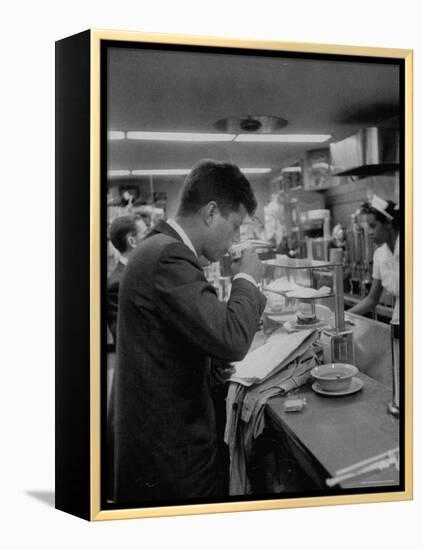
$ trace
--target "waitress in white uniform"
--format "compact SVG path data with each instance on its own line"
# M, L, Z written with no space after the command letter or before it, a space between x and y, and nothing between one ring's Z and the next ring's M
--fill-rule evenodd
M379 299L383 289L395 297L395 304L392 318L392 322L399 322L399 240L400 212L399 207L392 201L383 199L374 195L370 205L370 213L374 215L373 220L369 223L370 233L375 243L379 247L374 251L373 263L372 284L368 295L352 308L348 311L350 312L362 315L373 309L379 303Z

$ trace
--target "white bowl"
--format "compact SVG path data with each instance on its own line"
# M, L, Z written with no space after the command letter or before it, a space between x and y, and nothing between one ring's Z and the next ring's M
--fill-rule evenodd
M310 373L313 379L317 381L321 389L329 392L332 391L341 391L348 390L351 385L353 377L358 373L358 369L353 365L342 363L331 363L314 367Z

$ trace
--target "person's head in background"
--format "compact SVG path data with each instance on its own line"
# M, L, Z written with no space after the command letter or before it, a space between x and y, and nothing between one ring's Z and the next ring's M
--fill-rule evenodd
M121 197L120 206L131 206L135 200L136 195L136 191L133 189L127 189L123 188L121 191Z
M153 206L157 209L163 211L163 217L167 216L166 215L167 203L167 194L164 192L160 191L158 192L154 192L153 195Z
M229 163L206 159L198 162L193 168L185 180L181 194L176 219L187 232L197 251L198 255L202 255L210 261L216 261L228 251L235 238L239 238L239 228L246 215L253 215L257 206L253 191L249 182L236 165Z
M369 205L368 213L372 215L372 218L369 222L369 232L376 245L379 246L386 243L393 252L396 240L398 236L400 227L400 207L390 200L385 200L375 195L374 195Z
M137 219L134 215L125 215L117 218L111 223L110 230L110 239L113 245L118 251L120 255L127 258L137 245L144 235L147 229L146 225L141 219Z
M143 221L147 228L150 228L152 224L153 212L153 207L147 204L144 200L139 199L135 201L132 207L132 214L138 219Z

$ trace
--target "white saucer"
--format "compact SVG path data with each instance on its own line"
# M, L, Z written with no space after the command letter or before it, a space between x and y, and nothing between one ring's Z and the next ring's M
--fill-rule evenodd
M327 327L329 323L326 321L319 319L312 323L304 324L298 323L295 318L294 320L287 321L284 325L285 329L289 332L300 330L309 329L315 329Z
M323 292L319 293L317 290L315 294L310 295L310 294L300 290L293 290L285 293L288 298L295 299L306 302L310 301L311 302L315 300L330 297L332 294L330 290L327 292Z
M321 394L327 396L343 396L351 394L357 392L362 389L364 384L362 380L356 377L353 377L352 382L350 388L346 389L347 390L331 391L323 390L320 386L318 382L316 381L312 384L312 388L316 393Z
M289 290L275 290L268 287L264 287L263 290L264 292L268 292L272 294L276 294L281 296L285 296L287 292L291 291L293 289Z
M264 311L265 315L271 320L282 324L283 323L295 316L295 313L291 311L285 312L273 312L269 311L269 312Z

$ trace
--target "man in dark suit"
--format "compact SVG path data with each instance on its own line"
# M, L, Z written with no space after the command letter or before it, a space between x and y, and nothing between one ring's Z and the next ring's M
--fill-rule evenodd
M119 289L121 279L131 253L143 236L147 229L143 221L133 215L125 215L114 219L110 226L110 240L119 253L119 260L115 268L108 278L107 285L107 320L110 331L113 337L114 347L116 342L116 335Z
M224 497L227 493L221 482L214 408L210 392L210 358L228 362L239 360L246 355L258 327L266 299L256 286L263 274L263 266L252 249L245 251L240 263L240 271L233 281L231 294L227 303L219 302L215 288L206 280L198 259L202 256L213 262L227 252L245 216L254 212L256 203L250 184L238 168L232 164L208 160L198 162L185 181L176 219L158 223L143 240L131 256L120 286L118 338L118 363L116 377L116 501L120 503L177 502L181 499L195 501Z
M107 433L108 463L107 467L108 473L108 482L107 495L109 499L113 499L114 469L114 406L113 387L114 375L116 363L116 338L119 292L120 283L130 255L146 232L147 228L143 221L133 215L125 215L114 219L110 226L110 239L113 245L119 253L119 260L115 268L109 276L107 282L107 320L108 326L113 338L113 344L108 348L107 361L107 418L108 426Z

